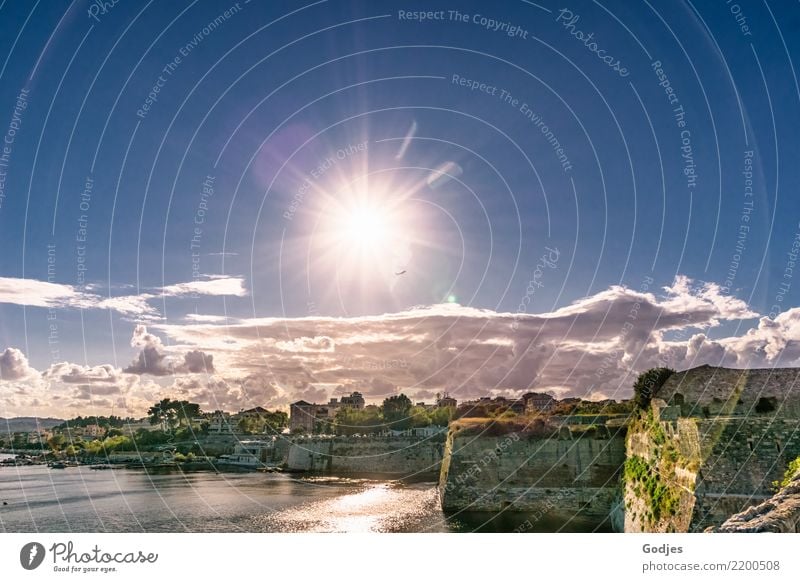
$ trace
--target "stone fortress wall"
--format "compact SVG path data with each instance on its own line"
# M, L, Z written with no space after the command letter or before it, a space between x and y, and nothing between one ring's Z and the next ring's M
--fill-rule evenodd
M448 514L462 511L495 513L503 511L524 512L555 522L567 523L578 520L586 528L611 529L610 517L619 492L619 474L625 458L625 428L620 426L610 428L605 425L573 425L557 427L551 436L534 435L524 431L495 436L476 435L469 431L451 430L448 435L439 486L442 506Z
M773 369L739 370L704 366L672 375L657 393L648 421L631 424L628 436L627 476L635 475L636 464L654 469L658 483L625 481L626 531L701 531L710 526L718 526L731 515L762 502L774 493L773 482L781 479L789 463L800 455L800 369ZM662 443L661 434L667 435Z
M287 471L344 474L372 474L391 475L397 478L412 478L434 477L439 474L443 453L444 444L441 438L423 437L337 437L333 438L294 438L285 450L284 465Z

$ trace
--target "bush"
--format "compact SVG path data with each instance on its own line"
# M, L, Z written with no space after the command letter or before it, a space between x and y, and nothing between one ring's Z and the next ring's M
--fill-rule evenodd
M645 409L649 406L652 399L670 376L675 373L675 370L664 367L651 369L639 375L633 387L635 404L641 409Z
M773 486L776 490L789 485L792 480L794 476L800 472L800 456L794 460L795 461L790 462L785 472L782 480L773 482Z

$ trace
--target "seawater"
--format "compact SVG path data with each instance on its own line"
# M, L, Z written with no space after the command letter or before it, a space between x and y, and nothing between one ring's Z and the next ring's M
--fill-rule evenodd
M38 466L0 468L0 531L7 532L399 532L538 531L592 531L583 523L555 523L540 519L532 527L525 527L526 515L508 513L498 515L469 513L447 516L441 511L436 483L402 483L398 481L333 477L302 477L277 473L153 472L133 469L91 470L87 467L72 467L61 470Z

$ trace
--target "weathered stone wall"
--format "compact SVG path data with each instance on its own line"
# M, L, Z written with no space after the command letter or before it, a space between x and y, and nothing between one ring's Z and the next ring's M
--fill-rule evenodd
M345 437L334 438L296 439L289 445L284 463L287 470L302 472L317 472L343 474L379 474L392 475L398 478L412 478L438 475L442 460L444 443L439 439L404 437L371 437L367 438Z
M624 532L672 532L689 530L696 500L695 491L698 469L701 464L701 439L694 419L677 419L673 421L661 421L660 417L647 414L629 423L626 442L627 453L623 475L624 497Z
M682 416L710 417L720 415L749 416L765 415L800 419L800 368L785 368L744 370L703 366L673 374L655 396L671 404L682 404ZM763 406L775 405L775 410L763 410Z
M754 370L733 370L704 366L671 376L659 392L651 414L632 423L628 432L625 477L625 531L701 531L710 526L718 526L729 516L764 501L773 493L773 482L780 479L791 461L800 455L800 391L798 369Z
M781 479L790 462L800 455L800 421L783 418L750 418L744 417L697 421L698 431L701 436L705 459L699 471L696 489L697 501L690 530L697 531L722 523L726 518L766 499L774 493L773 482Z
M565 427L555 437L543 438L520 433L497 436L462 435L452 428L448 435L439 486L443 510L450 512L465 510L495 512L502 510L530 512L563 521L574 518L602 523L608 520L613 504L619 493L619 473L625 458L624 430L573 431Z

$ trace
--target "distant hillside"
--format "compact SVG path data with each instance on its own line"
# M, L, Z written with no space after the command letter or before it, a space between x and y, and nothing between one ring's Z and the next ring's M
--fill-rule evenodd
M19 432L28 432L36 430L38 419L39 426L43 429L48 429L64 422L62 419L50 418L22 417L18 417L7 419L0 417L0 434Z

